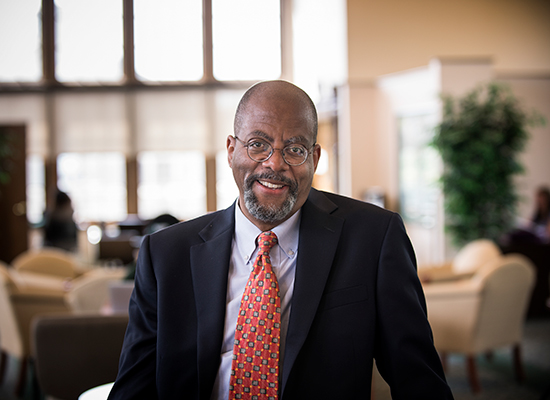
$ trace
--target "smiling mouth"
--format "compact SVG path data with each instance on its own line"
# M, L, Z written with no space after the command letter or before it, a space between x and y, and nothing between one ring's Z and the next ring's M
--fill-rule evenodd
M286 185L280 184L274 184L266 181L258 180L258 184L259 182L261 185L271 189L280 189L284 187Z

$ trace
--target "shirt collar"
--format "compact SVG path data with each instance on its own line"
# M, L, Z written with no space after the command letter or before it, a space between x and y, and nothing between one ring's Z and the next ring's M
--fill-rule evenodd
M262 231L247 218L241 210L237 201L235 209L235 243L240 254L247 262L251 260L253 254L256 249L256 239ZM299 210L287 220L271 230L277 235L278 240L278 244L280 248L288 258L293 258L297 252L299 240L299 231L301 210Z

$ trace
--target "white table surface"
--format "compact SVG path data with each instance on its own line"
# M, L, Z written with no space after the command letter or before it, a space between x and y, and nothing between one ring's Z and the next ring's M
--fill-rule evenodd
M86 391L79 396L78 400L106 400L114 383L109 383L96 387L92 388Z

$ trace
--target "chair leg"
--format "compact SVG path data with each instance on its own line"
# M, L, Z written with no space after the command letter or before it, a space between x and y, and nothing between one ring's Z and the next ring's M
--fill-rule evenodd
M525 374L521 357L521 348L520 344L516 344L513 348L514 367L515 371L516 379L519 383L523 383L525 380Z
M374 373L374 369L372 374L371 381L371 395L370 399L373 400L375 399L375 384Z
M5 352L0 350L0 387L4 379L4 375L7 367L7 361L8 363L7 355Z
M441 362L444 372L447 372L448 362L448 354L445 352L441 352L440 354L440 358Z
M15 388L15 392L18 397L23 397L24 392L25 388L27 373L28 360L28 356L23 356L20 360L19 374Z
M470 384L473 393L475 394L480 392L481 391L481 387L479 381L476 364L475 357L476 356L469 354L471 355L467 355L467 371Z

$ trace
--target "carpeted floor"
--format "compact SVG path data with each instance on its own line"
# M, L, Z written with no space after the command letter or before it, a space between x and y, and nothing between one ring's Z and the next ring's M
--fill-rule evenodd
M524 364L527 380L521 385L516 382L513 369L513 361L511 349L503 349L494 353L493 358L490 362L483 356L476 358L482 391L476 395L472 394L467 378L465 360L462 355L451 355L448 360L447 380L453 392L455 400L542 400L545 391L550 391L550 319L542 319L540 320L528 320L526 324L522 346ZM388 386L378 374L375 378L374 400L387 400L391 399ZM543 399L550 400L550 393Z

